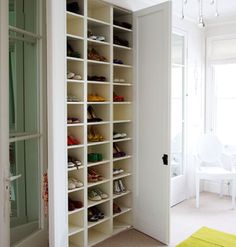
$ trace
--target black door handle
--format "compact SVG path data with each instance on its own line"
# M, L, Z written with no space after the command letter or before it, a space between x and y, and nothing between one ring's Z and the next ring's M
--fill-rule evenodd
M162 159L163 161L163 165L168 165L168 155L167 154L163 154Z

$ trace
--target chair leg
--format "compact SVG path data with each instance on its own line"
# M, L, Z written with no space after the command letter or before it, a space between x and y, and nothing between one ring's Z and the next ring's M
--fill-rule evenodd
M222 179L220 182L220 198L224 197L223 196L223 192L224 182Z
M199 177L196 177L196 208L199 208L200 194L200 181Z
M235 191L236 181L234 178L232 181L232 209L235 209Z

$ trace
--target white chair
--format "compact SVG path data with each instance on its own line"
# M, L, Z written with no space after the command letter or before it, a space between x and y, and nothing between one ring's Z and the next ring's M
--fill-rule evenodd
M236 172L232 164L230 164L230 169L225 169L223 165L221 160L223 153L223 147L220 141L215 135L211 134L207 134L202 136L199 141L197 146L197 150L198 166L196 172L196 207L199 208L200 184L200 180L212 180L220 182L220 194L222 197L223 191L223 182L230 179L232 188L232 208L235 209L235 194L236 176Z

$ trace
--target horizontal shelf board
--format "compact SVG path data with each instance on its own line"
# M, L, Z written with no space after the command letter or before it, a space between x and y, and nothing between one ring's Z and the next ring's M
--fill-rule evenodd
M115 25L113 25L113 28L118 29L124 31L131 32L134 30L126 28L121 26Z
M121 215L126 213L132 210L132 208L124 207L121 206L121 208L120 206L121 212L116 214L113 214L113 218L114 218Z
M88 63L93 64L98 64L107 65L111 65L109 64L111 63L102 61L92 60L88 60L87 59Z
M71 193L85 189L84 188L84 186L77 188L69 190L68 189L68 194Z
M83 15L74 13L69 11L66 11L67 17L68 19L81 18L83 19L85 17Z
M124 138L120 139L113 139L113 142L116 143L116 142L129 141L133 139L131 138Z
M132 48L130 47L120 45L114 44L113 43L113 47L119 49L132 50Z
M113 199L114 199L127 195L131 193L130 191L126 191L126 192L119 194L120 195L113 194Z
M92 22L96 25L103 25L110 26L110 23L108 23L104 21L99 20L91 17L89 17L87 18L89 22Z
M85 167L81 165L80 167L79 165L77 169L77 167L69 168L67 170L68 172L73 171L80 169L83 169Z
M84 210L84 207L81 208L77 209L76 209L72 211L68 211L68 215L69 215L80 212Z
M91 102L89 101L86 103L91 104L110 104L111 102L110 101L100 102Z
M84 83L84 80L79 80L71 79L67 79L67 83Z
M133 121L131 120L113 120L113 124L118 123L128 123Z
M119 64L113 63L113 66L116 67L121 67L128 68L132 68L132 66L130 65L123 64Z
M71 127L82 126L85 124L83 123L78 123L72 124L74 123L70 124L67 124L67 127Z
M125 155L127 156L117 158L113 158L113 162L121 160L128 159L132 157L131 155Z
M113 85L116 86L131 86L134 84L128 83L121 83L113 82Z
M110 84L110 82L106 81L102 82L104 81L87 81L87 83L92 84Z
M83 105L85 103L83 102L68 102L67 100L67 104L70 105Z
M68 39L69 38L76 40L84 40L84 37L80 36L67 33L66 35Z
M115 235L127 229L132 228L132 225L123 223L123 224L118 225L114 225L113 228L113 235Z
M88 222L88 228L90 228L97 225L102 223L110 219L110 217L106 216L105 215L104 219L101 219L96 222Z
M121 173L116 175L113 175L113 180L115 180L130 176L133 174L126 172Z
M82 62L85 60L83 58L69 57L68 56L66 57L68 61L77 61Z
M113 102L113 104L119 105L132 104L132 102L128 101L124 101L122 102Z
M102 45L106 45L106 46L110 45L110 43L105 41L94 40L89 38L88 37L87 41L95 44Z
M88 167L95 166L108 163L111 161L109 160L101 160L103 161L95 162L89 162L87 166Z
M70 236L83 231L85 229L83 228L75 225L71 225L69 224L68 236Z
M100 122L88 122L87 125L98 125L109 124L112 122L108 121L102 121Z
M94 182L95 183L89 182L88 183L87 187L91 187L99 185L107 182L111 180L109 179L103 179L102 181Z
M84 144L79 144L81 145L73 145L67 146L67 150L68 149L80 148L84 147Z
M97 142L88 142L87 146L92 146L106 144L111 142L108 140L105 141Z
M69 242L69 247L83 247L81 245L77 245L70 243Z
M107 199L103 199L99 201L94 201L88 200L88 207L91 207L101 204L110 200L109 196Z
M90 246L88 247L93 246L102 241L106 239L110 236L110 234L106 234L95 230L90 228L90 231L89 236L90 234L88 241L88 246Z

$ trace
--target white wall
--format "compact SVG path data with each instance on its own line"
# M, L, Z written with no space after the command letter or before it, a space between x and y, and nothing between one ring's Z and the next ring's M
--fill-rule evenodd
M204 30L199 28L196 24L190 21L186 20L181 20L178 16L173 16L173 28L183 30L187 35L187 44L188 48L187 63L187 73L186 77L187 85L187 92L186 103L187 107L186 112L186 121L187 126L186 127L187 131L186 136L187 137L186 142L187 144L186 149L187 155L186 159L187 185L188 190L187 193L187 197L191 197L195 195L195 183L193 183L194 179L195 167L195 161L193 155L196 141L203 131L204 127L204 89L205 49L204 34Z

